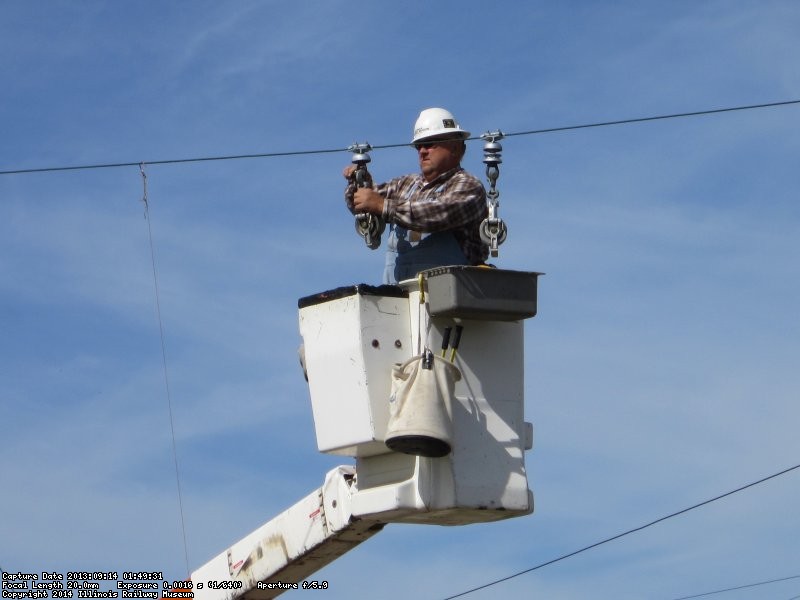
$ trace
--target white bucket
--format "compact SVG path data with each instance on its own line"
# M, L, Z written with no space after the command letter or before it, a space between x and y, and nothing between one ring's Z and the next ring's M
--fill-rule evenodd
M442 358L429 353L430 368L426 368L426 359L424 355L419 355L393 367L390 403L390 415L385 442L389 449L400 453L429 457L442 457L450 453L453 438L452 427L452 403L456 381L462 379L458 367Z

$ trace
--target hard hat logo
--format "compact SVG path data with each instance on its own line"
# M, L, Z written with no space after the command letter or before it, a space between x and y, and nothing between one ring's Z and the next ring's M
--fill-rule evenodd
M463 130L458 123L452 113L442 108L428 108L421 112L414 126L414 132L412 143L425 139L433 137L460 139L465 139L469 137L470 132Z

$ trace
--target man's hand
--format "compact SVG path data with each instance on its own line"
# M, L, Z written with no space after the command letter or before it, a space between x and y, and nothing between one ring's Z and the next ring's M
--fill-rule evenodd
M346 166L343 170L343 174L344 178L350 181L354 179L354 174L356 169L356 165L351 164Z
M367 213L381 215L384 207L384 198L370 187L356 189L353 196L353 207L355 213ZM354 181L355 177L356 165L351 164L343 168L343 176L349 181Z
M360 188L355 191L353 198L354 209L356 213L367 213L379 215L383 213L384 203L384 197L370 188Z

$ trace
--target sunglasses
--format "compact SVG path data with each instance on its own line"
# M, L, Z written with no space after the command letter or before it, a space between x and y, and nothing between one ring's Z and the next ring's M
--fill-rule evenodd
M424 148L426 149L430 149L441 146L448 143L452 142L452 140L441 140L437 141L418 142L413 145L416 151L418 151Z

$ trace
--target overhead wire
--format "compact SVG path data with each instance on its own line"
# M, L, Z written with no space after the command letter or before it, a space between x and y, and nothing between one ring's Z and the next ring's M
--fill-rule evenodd
M679 516L763 483L789 473L800 468L800 464L798 464L767 476L706 500L654 520L643 525L632 528L579 549L507 576L442 599L445 600L452 600L498 584L567 559L621 538L648 528L672 518Z
M128 167L138 166L144 162L149 165L161 165L263 158L274 158L347 152L349 148L330 148L324 149L242 154L185 158L107 163L1 170L0 175L26 174L86 170ZM800 104L800 99L773 102L659 115L554 127L507 133L503 132L505 137L524 136L567 131L649 122L663 120L703 116L741 111L780 107ZM408 143L397 143L393 144L372 145L372 149L385 149L412 146ZM478 136L467 139L479 139Z
M708 592L671 599L672 600L687 600L734 591L744 589L758 587L774 583L786 581L800 578L800 574L791 576L763 581L726 588Z
M0 171L0 175L21 174L65 171L86 170L138 166L144 162L148 166L200 162L220 161L259 158L270 158L343 152L347 149L328 149L248 154L173 159L94 164L69 166L49 167Z
M503 134L506 137L541 134L565 131L627 124L631 124L670 119L691 117L694 116L704 116L729 112L749 110L783 106L795 104L800 104L800 99L768 103L706 110L678 113L663 115L602 122L534 130Z

